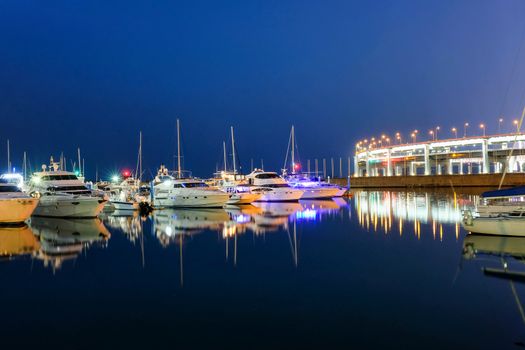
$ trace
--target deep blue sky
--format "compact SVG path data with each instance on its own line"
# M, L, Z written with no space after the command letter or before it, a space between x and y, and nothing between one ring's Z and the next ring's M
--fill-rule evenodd
M95 163L103 174L119 167L135 165L139 130L144 132L144 163L153 171L162 162L171 165L175 147L175 118L181 118L186 167L201 176L208 176L221 161L221 146L232 124L236 129L237 148L244 166L249 168L250 158L264 158L266 168L276 170L282 166L291 125L295 123L301 158L348 157L357 139L382 133L407 132L415 128L424 132L437 125L447 130L468 120L471 124L487 123L489 133L497 130L497 118L502 113L510 130L510 119L516 117L525 102L525 48L519 53L525 27L525 1L234 1L46 1L0 0L0 143L11 140L13 163L20 166L23 150L27 151L33 165L46 161L51 154L58 156L62 150L71 158L76 157L76 147L80 146L86 159L88 174L94 175ZM0 155L2 169L6 168L6 156L3 150Z

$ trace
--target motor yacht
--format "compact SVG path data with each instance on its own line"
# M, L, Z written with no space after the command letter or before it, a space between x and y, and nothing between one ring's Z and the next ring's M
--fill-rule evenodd
M17 224L26 221L33 213L38 204L39 200L30 196L23 192L19 186L11 183L6 179L0 177L0 224Z
M180 207L213 208L223 207L231 197L228 193L221 191L216 188L211 187L202 181L195 179L171 179L162 182L154 186L153 190L155 207L159 208Z
M309 178L303 175L294 174L286 177L287 182L293 187L305 191L300 199L330 199L337 196L339 192L339 188L329 184L323 183L317 180Z
M94 218L102 211L107 201L107 197L100 191L88 189L84 183L78 179L75 173L59 170L59 164L55 162L51 159L51 165L48 169L46 165L42 165L42 171L34 173L29 183L28 187L31 194L40 198L40 200L33 214L37 216L42 216L70 218Z
M209 183L211 183L222 191L228 193L230 197L226 204L231 205L247 205L259 200L265 192L269 191L269 189L259 188L247 185L246 176L235 174L231 172L222 171L218 176Z
M253 186L253 190L259 190L263 192L258 201L268 202L273 201L297 201L304 195L304 190L292 187L280 176L274 172L267 172L260 169L255 169L253 172L246 176L248 183L248 185Z

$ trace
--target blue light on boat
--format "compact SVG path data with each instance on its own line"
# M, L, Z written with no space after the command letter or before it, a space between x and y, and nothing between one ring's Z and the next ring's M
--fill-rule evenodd
M235 219L236 222L239 223L245 223L250 222L250 216L241 214L242 215L237 216Z
M309 209L305 209L304 211L300 211L296 212L296 219L301 220L316 220L317 218L317 210Z

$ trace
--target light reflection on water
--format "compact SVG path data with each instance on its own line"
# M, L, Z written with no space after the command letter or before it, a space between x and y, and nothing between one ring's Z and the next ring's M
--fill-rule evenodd
M387 191L356 191L353 196L359 224L367 230L381 231L386 234L396 232L403 236L403 232L412 231L419 239L421 235L421 224L431 224L433 237L442 240L445 227L452 227L457 241L459 239L460 225L463 210L474 207L478 199L478 195L462 195L452 192L437 193L421 192Z
M437 348L452 344L478 348L514 344L522 339L523 327L520 297L525 291L518 282L487 278L482 267L522 271L525 239L516 238L468 236L460 226L461 211L474 205L478 196L456 194L450 192L356 191L353 198L328 201L302 201L298 203L266 203L221 209L184 209L160 210L147 217L127 212L110 213L97 220L70 220L43 218L32 218L26 227L0 228L0 257L13 264L0 264L6 285L31 271L31 278L38 279L40 288L56 297L62 296L71 309L78 305L63 294L74 292L87 301L84 311L87 325L102 323L104 328L121 322L124 335L136 326L121 315L132 304L148 321L142 321L140 330L150 341L160 330L164 335L178 328L184 333L192 330L191 324L199 324L202 331L238 329L238 335L249 334L255 329L272 328L274 334L290 332L288 325L292 322L298 330L290 345L310 345L321 339L343 340L349 328L355 330L351 344L364 348L390 346L393 339L408 348L433 347L423 341L432 338ZM64 322L72 317L65 312L66 307L48 302L48 324ZM44 293L23 302L28 308L43 305ZM319 339L299 325L306 320L318 330ZM11 292L21 298L29 292L21 284ZM491 318L485 318L478 310L492 307ZM258 326L251 328L239 319L248 319ZM22 316L17 324L22 329L26 321ZM42 327L41 334L52 333L52 329ZM210 318L214 327L203 326ZM178 322L171 315L183 315ZM111 300L100 307L100 300ZM108 322L100 321L109 314ZM134 295L131 304L127 295ZM84 280L93 281L86 287ZM375 337L379 329L383 336ZM57 308L63 312L55 316ZM497 328L504 321L506 326Z

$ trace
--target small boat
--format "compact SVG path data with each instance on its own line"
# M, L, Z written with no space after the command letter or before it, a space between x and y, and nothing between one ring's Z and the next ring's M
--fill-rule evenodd
M17 224L22 223L30 217L39 203L39 200L30 196L25 193L16 185L9 182L8 180L0 178L0 224Z
M464 211L462 225L464 229L472 233L505 236L525 236L525 217L524 213L515 214L513 213L501 213L496 216L476 216L470 211Z
M344 194L339 187L323 181L307 173L302 173L300 162L296 162L296 150L295 129L293 125L291 128L289 142L283 170L283 177L292 187L303 191L303 196L299 199L330 199L334 197L339 197ZM290 162L288 166L288 154L290 154Z
M477 206L476 210L479 216L499 216L500 214L515 213L513 214L525 213L525 186L519 186L511 188L499 190L489 191L482 193L479 204Z

